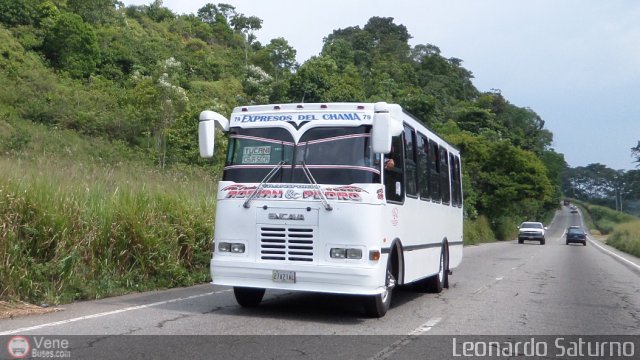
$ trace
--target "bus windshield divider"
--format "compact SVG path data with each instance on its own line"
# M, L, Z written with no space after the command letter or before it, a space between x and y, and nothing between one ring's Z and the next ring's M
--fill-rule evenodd
M309 169L307 168L306 164L303 160L301 163L303 171L303 172L307 178L307 179L310 183L314 184L320 196L321 200L322 203L326 210L330 211L334 209L332 207L329 203L319 185L316 181Z
M243 207L248 209L250 207L250 203L251 201L259 192L261 190L265 183L269 182L274 175L282 168L285 163L284 159L278 163L276 167L275 167L265 176L256 189L245 202L244 201Z

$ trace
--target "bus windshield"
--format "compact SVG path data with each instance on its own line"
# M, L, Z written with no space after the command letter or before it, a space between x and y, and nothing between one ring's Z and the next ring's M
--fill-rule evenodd
M298 144L294 144L292 135L286 130L278 128L235 129L230 132L227 158L223 180L236 182L255 183L261 182L267 173L283 161L285 166L269 181L273 183L309 183L302 168L303 164L307 167L317 182L321 184L344 185L356 183L380 183L380 159L372 154L370 140L370 125L360 127L318 127L310 129L303 134Z

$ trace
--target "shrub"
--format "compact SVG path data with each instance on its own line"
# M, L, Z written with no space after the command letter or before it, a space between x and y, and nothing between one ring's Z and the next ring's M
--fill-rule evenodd
M475 220L464 220L464 245L471 245L484 242L490 242L495 240L495 235L491 229L490 223L485 216L481 216Z

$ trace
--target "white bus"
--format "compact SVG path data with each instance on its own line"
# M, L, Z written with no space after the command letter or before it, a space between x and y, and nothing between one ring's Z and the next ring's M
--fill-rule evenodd
M229 142L222 180L219 184L211 264L212 284L232 286L237 302L244 307L256 306L261 302L266 289L362 295L365 312L368 316L383 317L389 308L392 291L396 285L415 283L418 288L438 293L447 287L450 270L461 264L463 248L463 222L460 152L448 144L397 105L382 103L283 104L235 107L229 119L210 110L200 113L199 144L201 157L213 157L215 127L228 133Z

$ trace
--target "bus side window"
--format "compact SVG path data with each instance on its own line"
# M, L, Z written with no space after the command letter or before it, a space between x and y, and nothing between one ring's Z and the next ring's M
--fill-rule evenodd
M458 156L455 156L454 161L454 170L456 182L455 181L456 197L456 206L461 207L462 207L463 199L461 172L460 159Z
M437 143L433 140L429 140L429 157L430 179L431 199L435 202L439 202L442 200L440 187L440 169L441 163L439 158L440 156L439 147Z
M459 206L459 179L457 171L456 161L456 157L450 153L449 156L450 171L450 175L451 189L452 197L451 206Z
M393 160L394 167L390 168L384 167L384 182L386 197L387 200L393 202L403 202L405 193L404 184L404 167L403 144L402 134L392 138L392 148L391 153L387 154L386 158Z
M418 174L419 182L418 180L420 198L423 200L430 200L431 198L429 178L429 171L430 173L429 164L429 144L428 139L421 135L417 137Z
M441 180L441 184L442 204L449 204L451 200L450 182L449 169L448 158L448 154L446 148L442 147L439 148L440 154L439 158L441 163L440 168Z
M404 135L405 165L406 191L407 196L417 197L418 191L418 186L417 169L415 149L415 133L414 129L406 125L404 126Z

